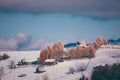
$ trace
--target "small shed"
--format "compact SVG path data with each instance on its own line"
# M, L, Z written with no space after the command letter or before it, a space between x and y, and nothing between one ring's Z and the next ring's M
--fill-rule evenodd
M47 59L44 61L44 65L50 65L48 66L53 65L57 64L57 63L56 59Z

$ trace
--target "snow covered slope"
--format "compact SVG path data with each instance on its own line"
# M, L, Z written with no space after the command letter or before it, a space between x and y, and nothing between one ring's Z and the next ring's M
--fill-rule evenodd
M23 58L26 58L26 60L31 61L37 60L35 59L38 58L40 51L17 51L5 52L4 53L8 53L6 54L10 55L10 59L0 61L0 67L3 66L4 66L5 70L5 74L3 78L1 79L4 80L42 80L42 76L46 74L48 75L49 79L50 80L79 80L79 79L81 76L81 74L85 74L86 76L90 78L93 66L94 67L100 65L105 65L106 63L111 65L111 64L120 62L120 49L99 49L98 51L97 49L96 55L95 57L91 59L92 60L88 59L74 60L62 62L63 63L58 63L57 65L51 66L46 66L44 69L47 71L44 73L38 74L34 73L36 68L36 66L33 66L33 65L21 68L11 69L9 69L7 65L8 65L9 60L14 59L16 62ZM73 74L68 74L70 68L72 67L76 70L81 66L82 66L86 65L89 61L90 60L90 64L89 64L87 68L83 73L81 72L76 72ZM28 76L23 77L19 77L17 76L21 74L25 74ZM1 52L0 53L0 54L4 54L3 53L3 52Z

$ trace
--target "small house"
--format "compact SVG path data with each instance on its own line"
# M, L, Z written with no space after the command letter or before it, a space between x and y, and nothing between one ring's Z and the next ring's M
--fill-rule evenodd
M87 45L86 41L80 42L80 45L78 46L84 47L88 46Z
M44 65L50 65L48 66L53 65L57 64L57 63L56 59L47 59L44 61Z

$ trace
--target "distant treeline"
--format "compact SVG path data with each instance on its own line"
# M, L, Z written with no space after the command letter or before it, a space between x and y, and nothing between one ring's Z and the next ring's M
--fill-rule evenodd
M69 43L64 45L65 48L74 47L78 46L77 45L77 43L75 42L73 43Z
M113 39L109 39L108 42L110 44L120 44L120 38L116 39L117 40Z
M78 47L76 46L81 44L78 40L77 42L69 43L65 44L64 47L65 48L76 47ZM87 46L89 45L88 43Z

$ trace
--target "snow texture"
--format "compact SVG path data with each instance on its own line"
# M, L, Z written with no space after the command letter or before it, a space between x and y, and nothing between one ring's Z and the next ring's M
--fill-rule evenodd
M26 66L14 69L9 69L8 67L10 59L11 60L15 60L15 64L16 63L25 57L26 61L32 62L30 61L35 61L39 56L40 55L40 51L16 51L0 52L0 54L1 54L5 53L9 55L10 57L9 59L0 61L0 67L4 67L4 72L5 70L4 74L5 74L3 78L1 79L4 80L42 80L42 76L47 74L47 75L49 79L50 80L79 80L79 79L81 76L83 74L89 78L89 80L92 72L93 67L101 65L103 65L107 64L112 65L114 63L120 63L120 49L104 49L100 48L102 49L97 50L96 55L94 58L90 59L84 58L85 59L73 60L67 61L59 63L56 65L50 66L46 66L43 68L47 71L46 72L38 74L36 73L34 73L37 66L33 65ZM90 61L90 62L86 70L82 72L83 71L79 71L78 73L77 69L81 67L85 67L89 61ZM75 72L74 74L68 74L69 70L71 67L74 68ZM17 77L22 74L26 74L26 76L22 77Z

